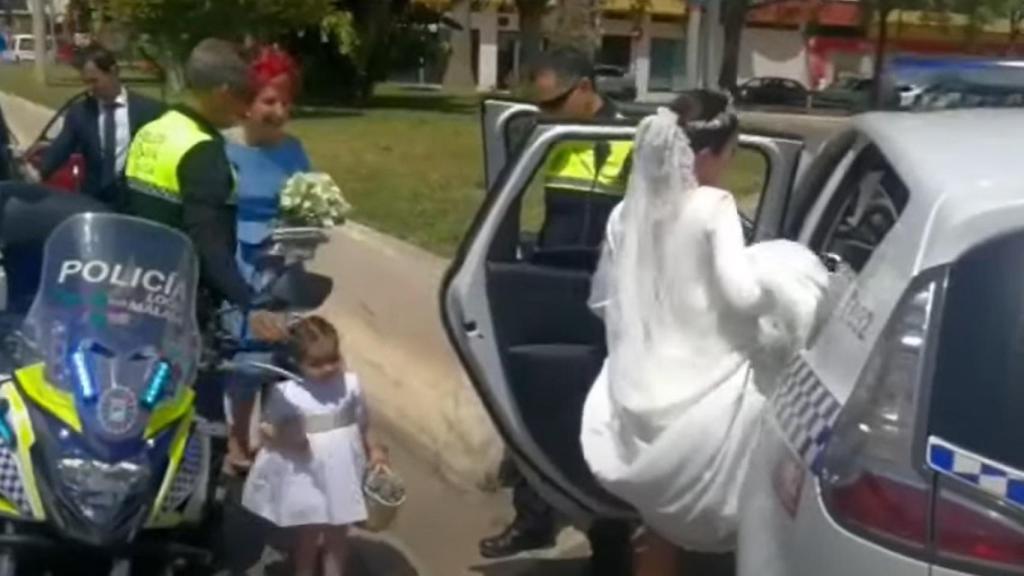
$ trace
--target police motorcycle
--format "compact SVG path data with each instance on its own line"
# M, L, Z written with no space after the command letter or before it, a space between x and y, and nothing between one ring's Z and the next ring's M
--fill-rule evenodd
M58 574L170 574L182 566L202 571L214 561L206 541L214 483L211 441L196 413L194 383L198 372L202 343L195 315L198 264L190 241L177 231L139 219L102 213L102 208L83 199L61 198L56 207L11 215L11 203L31 208L45 207L52 197L28 189L27 200L0 184L0 222L5 278L0 278L7 312L1 316L0 366L0 576L46 570ZM289 299L325 298L331 287L322 281L306 282L293 250L276 257L282 273L267 286L267 304L285 308ZM20 279L32 275L32 233L18 239L16 222L34 229L35 240L52 226L38 270L36 290L26 310L26 293L33 285ZM313 294L306 284L320 287Z

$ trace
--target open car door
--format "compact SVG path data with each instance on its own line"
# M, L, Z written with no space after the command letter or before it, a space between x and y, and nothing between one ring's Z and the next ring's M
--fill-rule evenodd
M489 99L483 102L481 114L483 133L486 190L491 191L496 180L511 158L518 154L530 134L538 116L538 109L533 105L517 101Z
M552 249L536 245L535 238L544 236L546 202L545 169L552 152L562 146L594 146L632 142L636 129L633 121L604 125L537 122L535 113L522 105L492 102L484 110L489 191L442 285L442 316L450 339L471 380L524 475L548 501L575 520L632 516L630 508L603 490L593 478L583 458L579 440L583 403L606 355L604 325L587 307L592 274L600 246L586 244L583 238L602 238L603 234L582 234L579 245ZM792 182L803 147L801 140L744 134L727 186L736 193L752 238L759 240L779 235ZM587 224L603 231L607 210L589 211L592 206L613 204L619 200L602 193L600 201L581 193L579 209L588 211ZM531 120L522 145L508 141L514 116Z
M70 100L54 114L43 129L38 137L24 152L24 160L37 169L40 168L46 150L51 146L58 136L63 125L63 121L70 107L87 96L84 92ZM85 164L81 153L76 152L43 183L55 189L71 192L78 192L85 175Z

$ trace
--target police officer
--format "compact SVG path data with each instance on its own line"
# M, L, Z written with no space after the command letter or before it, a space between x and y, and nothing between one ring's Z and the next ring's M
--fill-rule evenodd
M631 165L632 142L570 142L559 143L550 153L544 169L546 214L537 245L538 249L578 247L597 249L602 242L607 218L624 194ZM543 54L533 65L530 75L535 101L545 116L568 121L582 122L622 119L615 106L595 89L593 62L587 55L573 47L557 47ZM555 545L556 519L553 509L533 490L511 460L506 459L499 472L503 483L512 488L515 519L500 534L481 540L479 546L481 555L487 558L499 558ZM632 526L618 521L596 520L587 532L592 552L592 573L598 575L630 574Z
M185 104L173 108L140 130L129 149L125 172L127 184L126 209L128 213L183 230L192 239L202 266L203 288L215 302L226 301L245 310L251 305L253 296L236 263L236 233L235 180L220 130L234 126L243 118L253 97L246 60L234 43L208 38L198 44L189 57L186 67L186 77L189 93ZM254 337L269 340L283 339L286 335L283 323L277 316L266 312L254 312L250 317L250 328ZM246 458L233 441L229 462L244 466Z
M210 38L202 42L194 49L186 65L186 75L189 91L187 103L173 108L140 130L131 144L126 162L127 212L185 231L193 240L203 266L206 287L214 291L217 296L239 305L248 305L251 297L248 286L234 262L235 242L234 176L227 158L220 130L234 126L245 115L251 95L246 62L231 43Z
M602 240L608 215L624 194L630 166L632 143L620 141L608 142L568 142L559 143L549 155L544 169L545 189L545 219L538 241L539 248L574 247L597 247ZM567 121L584 122L621 119L615 104L597 92L593 62L584 52L572 47L557 47L543 54L531 69L531 80L537 105L545 116Z

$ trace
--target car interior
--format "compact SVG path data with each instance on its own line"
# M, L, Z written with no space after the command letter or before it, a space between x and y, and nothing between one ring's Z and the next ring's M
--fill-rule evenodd
M575 194L545 194L540 174L506 214L488 254L487 288L500 356L520 413L535 442L552 462L557 462L569 481L605 503L618 504L616 499L599 488L583 458L579 438L583 403L606 355L603 323L588 307L592 274L597 264L607 218L622 196L580 191ZM564 241L566 229L579 240L553 243L550 239L554 228Z
M820 254L826 255L846 264L855 272L860 272L867 263L871 255L895 224L910 198L908 190L878 149L872 144L861 150L848 171L843 177L824 214L821 223L811 240L811 247Z
M506 212L489 249L486 267L487 291L495 339L510 391L534 442L570 483L596 500L625 510L625 505L599 487L584 460L579 440L583 403L607 356L604 323L588 306L592 276L599 261L608 218L623 196L596 192L545 190L542 167ZM750 157L740 161L767 170L767 159L745 151ZM763 188L764 182L751 182L749 176L745 185L755 193ZM749 196L756 213L756 194ZM746 229L751 230L749 219L744 218Z

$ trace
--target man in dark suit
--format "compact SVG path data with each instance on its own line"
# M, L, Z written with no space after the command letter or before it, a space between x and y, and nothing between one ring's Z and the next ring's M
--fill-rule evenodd
M121 83L116 57L103 47L91 47L84 50L76 63L89 95L70 106L65 116L62 131L45 153L40 166L39 176L45 180L62 167L75 152L82 153L85 165L85 176L82 192L116 208L123 202L122 179L128 149L132 139L142 126L160 117L165 110L164 105L152 99L128 90Z

